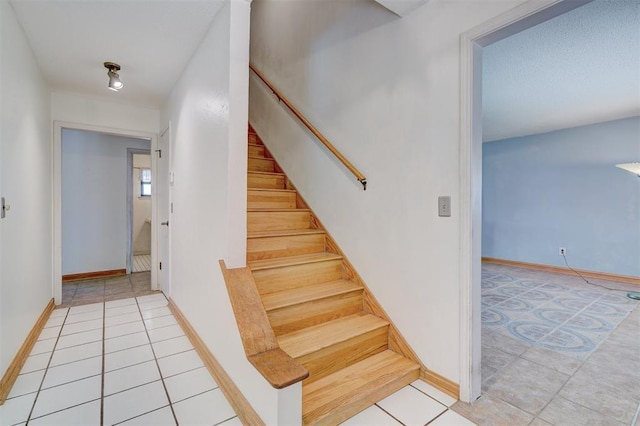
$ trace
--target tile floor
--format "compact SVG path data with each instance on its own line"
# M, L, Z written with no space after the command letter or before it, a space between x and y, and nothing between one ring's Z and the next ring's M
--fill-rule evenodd
M621 291L609 290L587 284L578 277L486 264L483 268L482 397L472 404L457 403L452 406L453 410L481 425L587 425L631 425L640 401L640 309L637 302L626 298L626 292L638 288L621 283L589 280Z
M66 307L97 303L151 294L159 292L151 290L150 279L150 272L140 272L124 276L102 279L83 280L63 283L62 288L62 303L61 307Z
M240 423L233 410L212 378L168 308L166 299L163 294L148 295L54 310L24 366L4 405L0 406L0 425L106 425L170 425L181 424L236 425Z

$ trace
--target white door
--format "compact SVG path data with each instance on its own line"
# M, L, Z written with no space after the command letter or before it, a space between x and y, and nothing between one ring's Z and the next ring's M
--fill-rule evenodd
M170 166L170 145L171 132L170 125L160 135L157 156L157 163L158 167L157 180L158 216L160 223L158 231L158 260L159 264L154 266L160 269L158 275L158 280L159 288L163 291L165 295L170 296L170 233L171 199Z

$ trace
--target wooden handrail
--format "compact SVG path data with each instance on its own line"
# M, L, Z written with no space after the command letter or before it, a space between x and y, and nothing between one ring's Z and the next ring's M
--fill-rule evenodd
M366 190L367 180L365 176L348 160L336 149L334 145L330 143L328 139L318 131L296 107L274 87L272 83L267 80L262 73L257 70L251 63L249 67L271 90L275 96L287 106L291 111L325 146L356 178L363 186L364 190Z

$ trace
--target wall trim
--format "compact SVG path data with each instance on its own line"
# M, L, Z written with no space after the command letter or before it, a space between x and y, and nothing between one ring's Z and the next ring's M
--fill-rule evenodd
M562 267L540 264L487 257L483 257L481 261L488 263L516 267L530 269L540 271L569 275L576 275L574 271L566 267ZM640 277L615 274L591 271L576 269L581 275L588 278L611 281L636 285L640 285Z
M229 402L243 424L247 424L259 426L265 424L253 408L210 351L172 299L169 299L169 308L182 328L210 373L218 384L221 390Z
M27 359L42 330L55 306L53 297L45 307L43 311L40 315L7 369L0 382L0 405L3 405L8 396L10 391Z
M459 399L460 387L458 384L430 370L421 368L420 373L420 379L429 384L444 392L450 396Z
M90 272L62 275L62 282L68 282L80 280L93 279L109 277L121 276L126 275L126 269L113 269L115 270L110 270Z

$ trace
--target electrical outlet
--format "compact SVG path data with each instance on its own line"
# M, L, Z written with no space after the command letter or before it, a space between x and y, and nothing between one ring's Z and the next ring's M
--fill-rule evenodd
M560 249L559 247L559 255L562 256L566 255L566 248L561 247Z
M450 217L451 215L451 197L449 196L442 196L438 197L438 213L440 217Z

